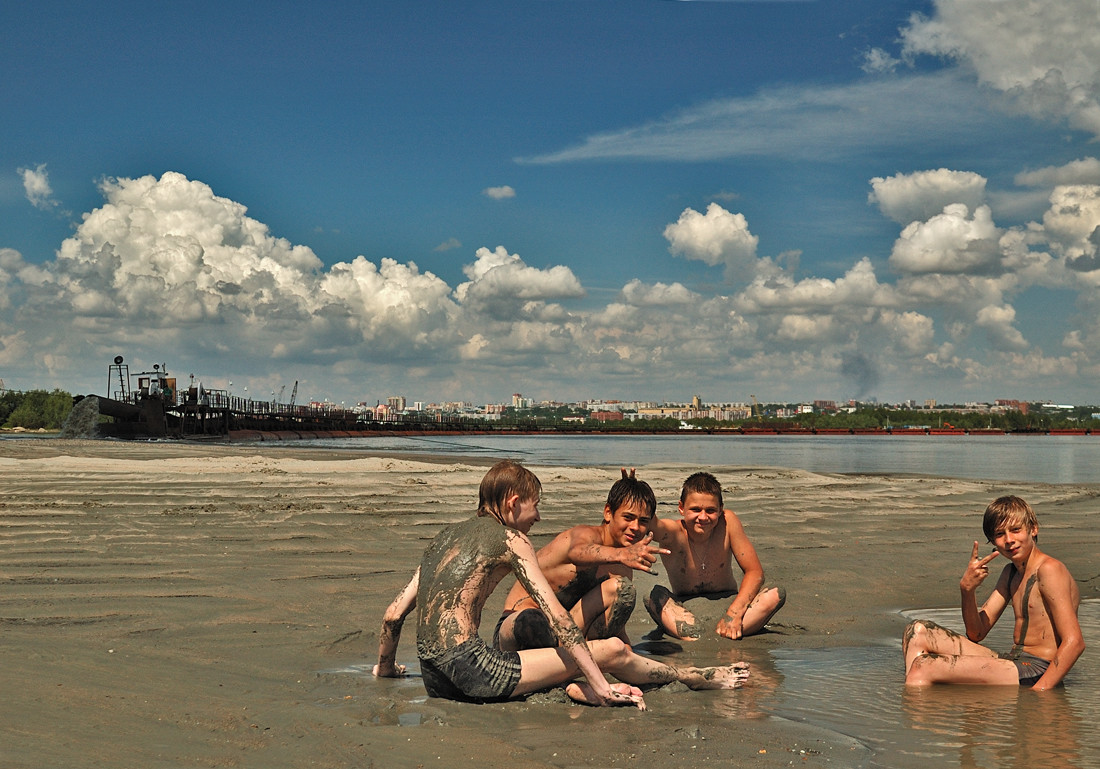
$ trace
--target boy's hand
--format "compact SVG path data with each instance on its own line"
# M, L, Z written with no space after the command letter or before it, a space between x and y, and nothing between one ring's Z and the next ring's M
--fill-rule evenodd
M406 666L398 664L390 664L386 665L380 663L373 666L372 672L375 677L403 677L406 673Z
M621 562L633 569L652 573L652 565L657 561L657 557L661 554L669 554L671 551L652 543L654 532L649 532L638 542L628 547L622 549Z
M740 640L743 636L743 618L735 618L728 614L719 620L716 627L716 631L718 635L732 640Z
M973 591L984 581L989 574L988 564L999 555L997 550L982 559L979 554L979 543L974 541L971 557L960 583L961 589L969 591Z
M613 706L632 705L641 710L647 710L643 697L642 692L638 687L622 683L615 683L610 686L611 691L607 696L603 697L602 705L609 706Z

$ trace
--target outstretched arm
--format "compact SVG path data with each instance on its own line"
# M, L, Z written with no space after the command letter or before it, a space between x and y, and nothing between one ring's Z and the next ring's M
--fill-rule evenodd
M759 592L764 583L764 571L758 556L739 519L735 514L727 510L724 514L726 521L727 546L744 574L737 595L718 624L717 631L719 635L736 640L742 638L744 616L749 605Z
M627 547L612 547L601 544L598 537L598 530L593 527L575 527L570 533L570 539L567 559L579 568L583 568L608 564L621 564L635 570L650 572L659 555L671 552L652 543L653 533L648 533L639 541Z
M1032 688L1037 691L1049 689L1061 682L1083 652L1085 646L1077 615L1077 594L1072 575L1061 562L1048 560L1038 568L1038 586L1048 614L1054 627L1055 636L1058 640L1058 647L1048 669Z
M419 567L410 581L397 596L385 612L379 639L379 659L373 670L373 674L378 677L396 677L404 675L406 666L394 664L404 619L415 606L420 574Z

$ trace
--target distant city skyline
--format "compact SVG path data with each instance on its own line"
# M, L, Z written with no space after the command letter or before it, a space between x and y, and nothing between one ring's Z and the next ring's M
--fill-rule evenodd
M847 399L979 401L1005 393L1021 400L1089 403L1100 395L1100 9L1095 0L836 0L668 3L662 0L407 2L253 5L233 3L137 4L107 0L94 4L7 3L0 12L0 259L0 377L8 387L101 391L108 362L121 353L136 368L163 362L181 380L193 374L208 387L269 394L298 381L303 397L346 403L433 392L435 399L504 402L513 394L577 401L602 392L661 403L688 389L709 401Z

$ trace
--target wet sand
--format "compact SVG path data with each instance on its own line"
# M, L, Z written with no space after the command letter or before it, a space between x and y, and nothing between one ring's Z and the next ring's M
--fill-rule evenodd
M905 622L899 609L951 604L985 504L1003 493L1020 493L1038 509L1043 548L1063 559L1080 582L1082 598L1100 598L1097 529L1091 525L1100 485L1001 484L901 475L831 475L770 468L712 467L761 554L769 583L785 586L789 599L767 633L736 643L709 635L672 653L666 659L697 664L748 660L755 670L749 686L737 692L691 692L670 687L647 694L648 711L585 708L562 701L560 690L517 703L474 706L426 698L419 678L378 681L371 677L381 613L410 575L438 526L471 516L488 459L371 456L355 451L207 444L133 443L48 439L0 439L0 764L6 767L484 767L735 766L863 766L874 761L867 746L836 731L778 718L768 709L785 683L771 652L896 645ZM543 520L531 531L537 547L571 524L596 521L618 468L532 467L544 483ZM637 471L657 492L659 515L674 515L679 483L694 467L652 464ZM491 600L481 630L489 637L509 582ZM627 627L636 642L650 629L640 605ZM397 658L415 668L415 640L408 628ZM640 593L661 577L640 575Z

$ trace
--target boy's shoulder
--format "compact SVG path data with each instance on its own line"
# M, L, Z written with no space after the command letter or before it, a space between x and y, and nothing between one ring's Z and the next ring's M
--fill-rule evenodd
M1068 576L1072 577L1068 568L1062 561L1044 552L1040 552L1042 557L1037 565L1035 570L1041 579L1049 577L1062 576Z
M530 541L527 535L519 530L503 524L491 516L476 516L471 519L454 525L460 536L469 541L473 547L482 549L495 550L500 546L510 548L517 542L525 543L530 547Z
M600 541L600 527L588 524L579 524L564 530L555 536L539 550L540 554L559 551L566 552L573 546L577 544L585 544Z
M685 531L682 519L678 518L656 518L654 524L655 538L673 536L685 536Z

